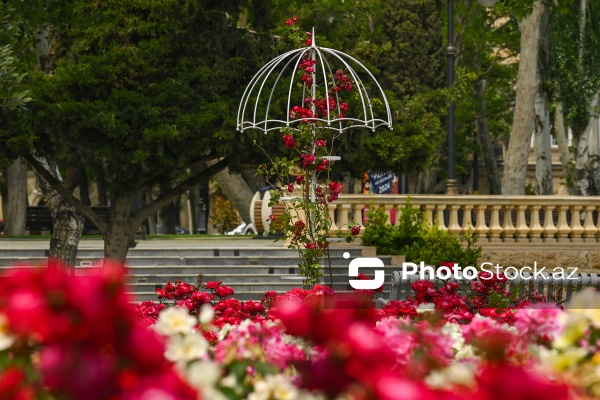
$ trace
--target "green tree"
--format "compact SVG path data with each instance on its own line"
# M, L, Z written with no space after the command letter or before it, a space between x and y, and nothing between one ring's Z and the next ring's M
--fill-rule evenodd
M67 165L77 162L90 167L101 161L112 200L109 222L105 223L88 206L71 194L64 184L51 176L31 153L25 157L58 192L97 226L105 240L105 257L123 261L139 227L146 218L198 183L204 181L227 165L235 165L243 155L244 138L236 136L233 119L243 86L256 67L257 54L262 53L262 38L236 27L239 4L231 2L224 4L190 1L123 1L109 3L97 1L79 3L74 12L83 17L82 28L63 39L72 43L64 57L57 61L53 75L38 74L34 76L38 97L31 116L36 150L44 155L57 157ZM136 210L132 210L134 199L150 187L165 179L175 182L173 188Z

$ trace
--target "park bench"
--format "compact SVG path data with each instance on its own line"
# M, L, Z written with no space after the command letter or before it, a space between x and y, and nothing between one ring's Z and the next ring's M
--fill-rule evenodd
M53 220L49 209L45 206L28 206L26 209L26 230L33 235L38 235L45 231L52 232L53 228ZM95 211L103 221L108 222L110 207L104 206L98 206L96 207L91 207L93 211ZM86 218L84 223L83 234L86 235L100 233L93 223Z
M553 276L551 273L543 272L537 275L534 280L533 275L524 271L520 276L507 274L508 279L505 284L505 289L512 293L517 293L520 297L526 293L530 294L536 292L546 295L558 304L564 304L570 300L573 294L587 287L593 287L597 290L600 290L600 277L595 273L571 273L573 269L565 268L565 277ZM410 286L421 278L418 274L412 274L403 278L401 271L394 271L392 275L390 294L389 299L385 299L381 298L377 299L377 306L382 307L392 300L404 300L416 294ZM436 287L440 287L449 282L457 280L452 277L446 280L433 278L434 283ZM424 277L428 280L432 279L427 273Z

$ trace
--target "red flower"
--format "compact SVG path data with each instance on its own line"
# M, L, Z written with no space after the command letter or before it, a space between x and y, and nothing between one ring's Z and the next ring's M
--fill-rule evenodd
M315 143L316 147L325 147L326 145L326 140L317 140Z
M317 172L320 172L326 169L328 164L329 163L327 159L323 159L321 163L316 167Z
M210 281L205 284L206 289L209 289L214 290L218 288L222 283L222 281Z
M361 227L359 226L355 226L351 228L351 234L355 236L357 236L360 232Z
M219 286L216 290L215 292L217 296L224 298L234 294L234 290L231 287L227 286Z
M305 168L314 163L314 162L316 158L314 154L301 154L301 158L303 159L302 164Z
M305 42L307 46L311 46L312 44L312 39L309 38L308 40L307 38Z
M304 176L302 175L296 177L296 182L297 184L301 184L303 182L304 178Z
M287 187L288 192L292 193L294 190L294 185L293 183L289 183Z
M314 243L309 243L305 245L305 248L309 250L314 250L315 248L315 247Z
M292 19L288 19L287 21L286 19L286 25L291 26L293 23Z
M293 136L289 134L287 134L282 137L286 147L292 149L296 146L296 144Z

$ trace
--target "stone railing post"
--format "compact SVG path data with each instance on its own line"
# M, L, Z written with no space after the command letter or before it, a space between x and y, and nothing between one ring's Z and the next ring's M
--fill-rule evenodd
M362 211L364 207L364 205L360 204L354 204L352 208L353 208L354 212L354 221L355 225L363 227L363 220Z
M504 217L502 229L503 229L503 242L514 242L513 234L515 233L515 228L512 221L512 213L513 205L508 205L503 207L504 213Z
M503 206L495 204L491 206L491 217L489 229L490 238L490 242L500 242L501 240L500 235L503 231L502 227L499 222L499 212Z
M596 241L596 235L599 229L594 225L593 218L593 213L596 207L588 205L584 207L585 213L585 219L583 227L584 231L582 236L585 243L591 243ZM599 225L600 223L600 217L599 219Z
M473 231L473 227L474 229L472 218L472 211L474 207L472 204L466 204L463 209L463 221L462 228L465 232L469 230L470 227Z
M527 235L529 232L529 228L526 222L525 212L529 206L520 204L516 206L517 212L517 218L516 222L515 231L517 238L516 240L522 242L528 241L527 239Z
M338 208L338 220L337 218L338 224L338 228L342 227L346 227L346 229L349 222L349 210L351 209L351 205L349 204L341 204Z
M435 206L436 212L436 221L438 225L439 228L443 230L447 230L444 219L444 210L446 209L446 205L442 204L439 204Z
M485 215L485 211L488 206L479 204L475 205L476 215L476 223L474 229L475 233L477 236L478 240L487 240L487 234L489 229L486 223Z
M557 229L554 223L553 216L553 211L556 206L550 205L543 206L544 214L544 223L543 228L544 242L552 242L556 241L555 236Z
M580 211L582 211L582 206L570 206L571 214L571 224L570 226L571 242L583 242L582 234L584 233L584 229L581 223Z
M531 205L531 225L529 229L530 237L530 242L537 243L542 242L541 234L544 230L540 223L539 212L542 206L538 205Z
M557 237L559 242L568 242L569 240L568 236L570 232L570 227L567 222L567 211L569 208L569 206L563 205L559 205L557 208L559 212L559 217L558 222L556 227L557 229Z
M460 209L460 205L452 204L446 207L449 209L449 221L447 229L449 233L456 235L461 233L462 229L458 222L458 210Z
M435 207L432 205L427 204L423 206L423 208L425 220L426 223L431 226L434 224L433 215L433 211Z
M338 226L336 223L335 213L337 206L335 203L329 203L327 204L328 214L331 221L331 226L329 230L330 233L336 232L338 230Z

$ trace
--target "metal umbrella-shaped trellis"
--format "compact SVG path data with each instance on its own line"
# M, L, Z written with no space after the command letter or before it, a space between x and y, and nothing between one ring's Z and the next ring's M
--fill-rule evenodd
M309 46L289 51L275 58L263 66L250 81L242 96L237 116L237 130L242 132L251 129L257 129L267 133L271 131L278 131L283 128L294 129L300 124L311 123L321 129L331 130L336 135L352 128L369 129L373 131L382 126L392 129L392 117L389 104L382 88L368 69L356 59L338 50L317 46L313 29L312 42ZM353 115L344 115L340 119L340 93L332 90L335 74L338 68L342 68L352 82L355 107L358 111ZM325 104L334 103L336 108L332 111L328 106L322 115L316 115L316 106L312 102L311 109L314 116L310 117L293 115L290 111L292 106L298 104L304 105L307 99L317 99L317 87L324 92ZM304 60L311 60L314 66L310 73L310 82L304 81L300 86L295 76ZM313 169L311 176L311 202L316 203L316 173ZM341 159L340 157L328 156L329 161ZM314 155L316 146L314 139L312 145ZM313 139L317 134L313 130Z

